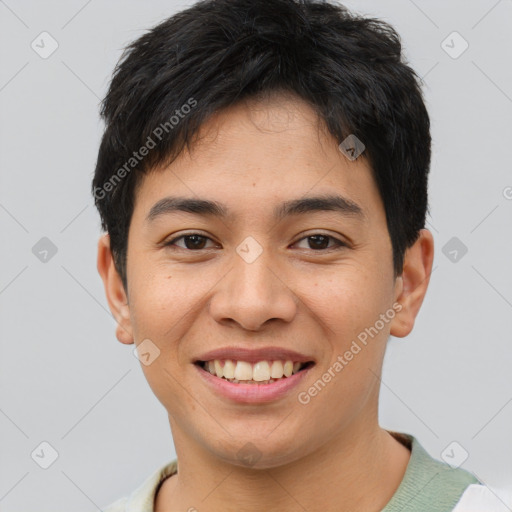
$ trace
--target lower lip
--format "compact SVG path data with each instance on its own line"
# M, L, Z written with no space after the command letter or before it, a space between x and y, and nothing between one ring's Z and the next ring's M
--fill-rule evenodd
M285 377L268 384L247 384L233 383L213 375L196 364L194 364L200 376L207 384L212 389L217 393L234 401L240 403L262 403L271 402L283 398L305 378L312 366L298 372L289 377Z

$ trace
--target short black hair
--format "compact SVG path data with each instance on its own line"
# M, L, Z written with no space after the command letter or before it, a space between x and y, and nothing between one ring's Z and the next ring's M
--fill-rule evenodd
M128 232L133 211L136 188L146 170L171 163L185 147L190 148L202 124L214 113L242 100L279 92L293 93L312 107L330 132L340 143L353 134L366 146L362 157L367 158L384 205L388 230L392 245L395 277L402 274L405 250L416 241L425 223L428 206L428 178L431 154L430 122L420 87L420 78L403 58L400 37L392 26L381 20L361 16L334 2L313 0L202 0L159 24L126 47L113 73L109 88L100 108L105 129L99 149L92 189L103 229L108 232L115 265L127 290L126 267Z

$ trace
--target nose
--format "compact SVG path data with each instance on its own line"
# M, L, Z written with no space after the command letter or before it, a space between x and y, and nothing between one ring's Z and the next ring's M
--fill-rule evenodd
M254 261L250 263L235 254L233 267L219 283L210 301L210 315L218 322L226 325L235 323L246 330L257 331L272 320L277 321L291 322L297 313L297 298L278 270L272 268L271 262L263 256L265 252Z

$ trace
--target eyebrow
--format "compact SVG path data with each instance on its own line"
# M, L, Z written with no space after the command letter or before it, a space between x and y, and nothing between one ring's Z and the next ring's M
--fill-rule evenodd
M281 220L288 216L299 215L317 211L334 211L345 216L362 219L366 217L364 210L358 204L351 200L339 195L325 195L321 196L306 197L283 202L274 209L273 215L276 220ZM146 218L146 222L151 222L159 217L177 212L183 212L206 216L211 216L225 219L230 213L228 208L219 202L209 200L181 197L165 197L154 204Z

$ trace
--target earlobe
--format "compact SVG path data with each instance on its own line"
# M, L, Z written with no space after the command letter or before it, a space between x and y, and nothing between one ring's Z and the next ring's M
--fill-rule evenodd
M422 229L418 238L414 244L406 251L404 259L404 265L402 275L396 279L395 288L395 301L401 305L401 309L396 314L391 323L390 334L396 337L405 337L411 332L414 326L415 319L418 314L427 290L432 270L434 251L434 244L433 237L430 231L426 229Z
M115 266L112 254L110 248L110 239L108 233L101 236L98 243L97 264L97 268L103 282L107 300L113 316L117 323L116 332L116 337L121 343L130 344L134 343L129 306L125 290L120 276Z

